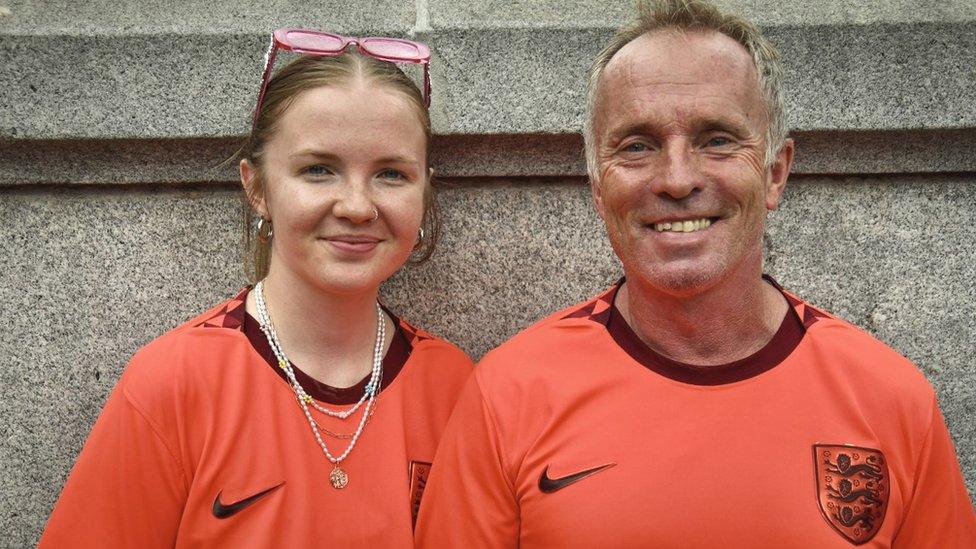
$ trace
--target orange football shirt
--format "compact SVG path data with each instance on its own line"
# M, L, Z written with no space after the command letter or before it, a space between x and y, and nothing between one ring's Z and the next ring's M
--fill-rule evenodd
M413 547L413 523L438 439L473 364L459 349L399 320L384 362L382 389L361 438L341 467L349 474L349 485L337 491L328 480L332 467L323 454L257 322L244 312L245 289L235 298L150 343L133 357L102 411L52 513L40 543L41 548L184 547ZM369 378L347 389L331 388L296 370L296 375L311 397L332 406L357 403ZM354 432L365 406L344 422L312 410L321 427L342 435ZM339 455L349 442L322 434L334 455Z
M729 365L699 368L670 361L644 345L612 306L619 284L598 297L543 320L486 355L467 384L441 442L426 491L417 529L419 547L559 548L626 547L681 548L838 548L851 547L976 548L976 518L932 387L914 365L866 333L783 292L791 306L773 340L756 354Z

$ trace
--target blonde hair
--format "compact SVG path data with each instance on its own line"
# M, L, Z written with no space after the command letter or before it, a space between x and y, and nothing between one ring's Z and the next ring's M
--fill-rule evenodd
M743 46L751 55L758 74L758 81L767 116L765 163L771 165L786 139L788 131L782 89L782 70L779 53L773 44L765 38L753 24L739 16L723 13L712 3L702 0L637 0L637 18L619 29L592 63L589 73L587 87L587 109L584 137L588 175L595 183L598 179L596 148L593 120L599 82L606 67L614 56L626 45L644 34L658 30L669 29L688 31L714 31L728 36Z
M256 174L252 192L259 196L263 193L262 158L265 146L276 130L277 123L300 94L306 91L323 86L340 86L358 78L364 78L373 85L384 87L403 94L415 108L423 128L428 148L426 161L430 159L431 128L430 117L421 92L411 79L394 64L354 53L345 53L336 57L300 56L279 70L268 84L260 111L249 135L239 153L240 158L247 159L255 168ZM243 243L245 271L252 283L262 279L267 275L270 257L271 242L256 237L254 224L257 214L245 192L242 207ZM424 237L409 262L421 263L429 259L440 236L440 225L436 205L434 183L432 178L424 194L424 211L422 225Z

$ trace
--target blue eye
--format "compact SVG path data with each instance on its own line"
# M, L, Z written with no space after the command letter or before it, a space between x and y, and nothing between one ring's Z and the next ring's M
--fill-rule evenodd
M721 147L730 144L731 140L725 137L713 137L707 141L707 146L717 147Z
M627 152L643 152L647 150L647 146L641 142L634 142L627 145L624 149Z
M313 176L324 176L331 175L333 172L329 168L324 165L318 164L305 168L304 173Z
M387 169L382 171L377 176L382 179L394 180L398 180L405 179L404 173L394 169Z

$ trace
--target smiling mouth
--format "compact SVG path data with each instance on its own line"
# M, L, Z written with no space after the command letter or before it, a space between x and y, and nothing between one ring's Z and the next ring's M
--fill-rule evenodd
M356 236L346 235L330 237L324 239L336 248L348 252L353 252L358 253L369 252L376 248L381 240L371 237Z
M379 242L379 238L359 236L334 236L324 238L331 242L338 242L352 244L375 244Z
M683 233L700 231L709 227L718 218L700 218L698 219L679 220L668 222L653 223L652 226L656 232L683 232Z

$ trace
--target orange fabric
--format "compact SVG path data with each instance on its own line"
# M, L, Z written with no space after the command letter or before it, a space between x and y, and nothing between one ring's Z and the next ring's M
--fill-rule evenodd
M855 445L880 452L863 452L855 459L885 457L884 520L863 547L976 548L976 520L933 389L913 364L867 334L786 294L792 306L781 330L787 341L791 322L800 335L771 369L753 368L755 375L736 381L708 384L678 381L640 363L607 330L616 286L595 299L547 318L486 355L467 384L445 432L428 483L417 529L419 547L561 547L747 548L764 547L851 547L821 512L813 445ZM567 476L612 464L548 493L540 490L540 476L550 490Z
M324 457L290 387L256 351L239 327L243 294L147 345L133 357L103 410L65 486L41 540L40 547L110 548L115 547L412 547L411 462L431 463L437 442L457 396L471 370L471 362L460 350L403 323L400 327L412 342L412 351L396 377L378 396L376 409L356 447L342 465L349 475L348 487L336 491L328 481L332 466ZM217 493L226 506L283 483L280 487L229 517L218 520L212 510ZM354 432L361 411L343 422L312 411L322 426L340 433ZM336 456L348 444L322 434Z

